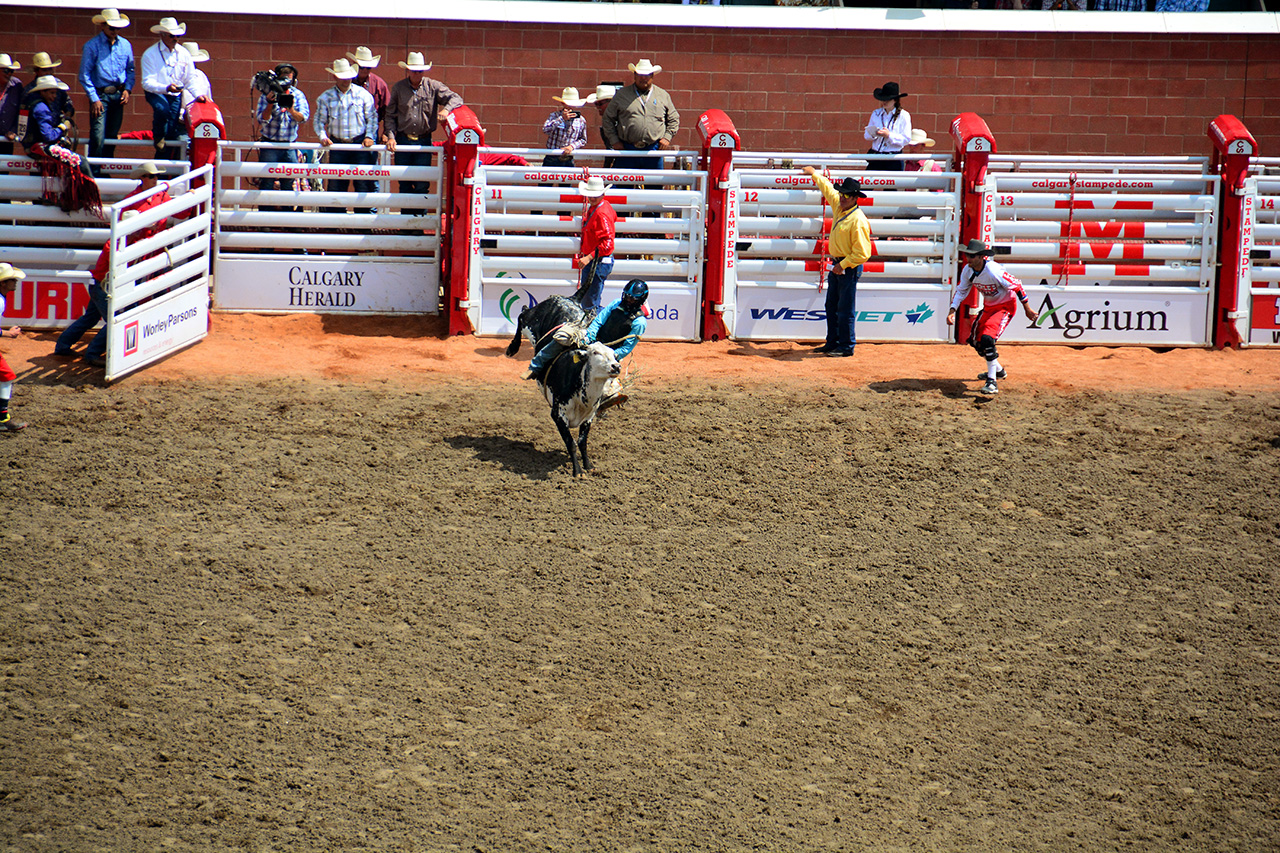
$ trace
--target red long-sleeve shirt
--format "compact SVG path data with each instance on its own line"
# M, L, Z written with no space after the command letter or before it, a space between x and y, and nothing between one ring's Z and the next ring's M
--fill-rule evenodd
M608 200L602 200L594 210L584 214L584 222L581 238L580 255L591 254L597 258L613 255L617 215Z

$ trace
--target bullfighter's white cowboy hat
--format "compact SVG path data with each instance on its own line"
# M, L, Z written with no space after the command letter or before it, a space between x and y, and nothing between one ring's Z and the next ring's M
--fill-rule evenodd
M157 25L153 25L150 29L151 32L156 34L165 33L175 37L184 35L186 31L186 24L177 22L175 18L171 17L164 17Z
M606 84L601 84L596 87L596 91L585 99L586 103L591 104L603 101L611 100L616 94L616 87Z
M42 51L34 55L32 59L32 66L30 70L38 72L58 67L62 65L62 60L53 60L49 53Z
M182 45L191 55L193 63L198 63L207 61L211 58L208 51L199 47L198 43L194 42L183 42Z
M12 71L18 71L21 67L20 63L14 62L9 54L5 53L0 53L0 69Z
M95 24L104 24L116 28L122 28L130 26L130 20L127 15L122 14L116 9L115 8L104 9L98 14L93 16L92 21Z
M69 90L69 86L51 75L46 75L37 78L29 91L31 94L53 89L59 89L65 91Z
M324 69L338 79L353 79L359 74L358 69L352 66L347 59L340 58L335 60L332 67Z
M431 69L432 64L425 61L424 53L418 52L409 52L407 59L409 61L401 61L397 63L401 68L411 71L420 71L424 72Z
M17 268L6 262L0 264L0 281L15 280L20 281L26 279L26 272Z
M560 102L571 107L583 107L587 102L587 100L579 97L579 91L574 87L565 87L560 96L553 96L553 100Z
M629 63L627 68L631 71L642 76L648 76L662 71L661 65L653 65L649 59L645 58L636 63Z
M603 196L607 188L604 184L602 178L598 176L590 176L585 182L581 182L578 186L580 195L587 198L594 198Z
M922 145L928 148L935 147L936 143L933 139L929 138L927 134L924 130L917 128L913 128L910 140L910 144L917 145Z
M376 68L380 62L381 55L373 55L371 49L365 46L359 46L354 53L350 52L346 54L347 58L356 63L357 66L361 67Z

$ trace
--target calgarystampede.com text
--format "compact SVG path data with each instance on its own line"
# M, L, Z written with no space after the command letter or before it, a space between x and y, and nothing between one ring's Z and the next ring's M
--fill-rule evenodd
M390 170L373 167L364 167L294 166L273 166L267 169L267 174L289 177L336 177L379 178L391 178Z

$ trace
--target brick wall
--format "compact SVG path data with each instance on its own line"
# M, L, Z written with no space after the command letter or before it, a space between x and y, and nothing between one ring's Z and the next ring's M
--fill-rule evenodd
M1280 36L1032 34L1001 35L889 32L764 31L685 28L599 28L491 23L392 23L266 15L249 19L215 14L178 16L189 25L187 36L211 52L213 60L203 65L235 139L250 135L248 82L254 72L286 60L300 67L303 90L311 101L332 79L322 69L361 43L384 55L380 72L391 83L404 74L395 64L410 50L423 50L435 66L429 74L453 87L479 115L491 145L544 145L540 129L563 85L590 91L601 80L630 80L626 63L645 56L665 67L655 80L670 92L683 118L678 147L697 147L696 119L705 109L723 108L735 122L747 148L811 151L865 151L862 129L875 103L869 92L891 78L913 95L904 102L916 125L942 139L953 116L966 110L984 116L1004 153L1207 154L1206 124L1221 112L1238 115L1259 141L1262 155L1280 156ZM73 84L81 110L88 104L74 82L83 43L96 32L88 12L0 6L1 48L26 65L35 51L46 50L64 61L62 79ZM160 15L138 12L126 32L137 58L156 39L148 30ZM128 109L125 129L148 129L151 113L139 95ZM597 140L595 112L587 112L590 139ZM87 112L81 112L82 135L87 134Z

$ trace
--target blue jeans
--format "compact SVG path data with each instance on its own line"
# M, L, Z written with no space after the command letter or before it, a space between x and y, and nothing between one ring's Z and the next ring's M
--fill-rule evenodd
M375 165L377 154L371 150L329 150L329 163L335 165ZM326 188L328 192L347 192L350 185L352 192L375 192L377 188L377 182L368 180L329 179ZM342 208L322 208L320 212L347 212ZM362 135L351 141L357 144L362 143L366 137Z
M99 283L95 281L88 288L90 303L83 314L61 333L55 344L55 353L69 353L73 345L81 339L83 335L105 318L108 312L107 297ZM107 343L106 336L105 326L91 339L84 356L101 358L105 355Z
M840 271L837 264L828 275L828 289L825 302L827 326L826 344L838 350L852 350L856 342L855 322L856 312L856 287L862 269L861 265L851 269Z
M397 150L394 155L394 164L398 166L432 166L434 154L430 151L410 152ZM400 193L427 195L430 185L429 181L407 180L401 180L398 189ZM429 137L424 137L417 141L411 140L402 132L398 132L395 137L397 146L430 144ZM401 212L407 214L418 213L425 213L425 209L405 209Z
M263 163L272 163L297 164L296 152L292 149L259 149L259 161ZM278 187L281 191L292 191L294 187L294 179L286 177L273 178L269 177L259 178L259 190L274 190ZM261 139L265 142L269 142L274 140Z
M181 119L181 94L159 94L147 92L146 99L153 110L153 119L152 123L153 143L158 151L164 148L165 140L176 140L185 134L185 128Z
M91 116L88 154L89 158L110 158L114 156L114 146L107 147L104 143L106 138L117 139L123 123L124 107L121 101L122 93L118 91L109 95L100 93L100 99L103 106L103 112L97 116ZM96 178L99 174L97 167L93 167L92 172Z
M611 258L607 260L602 260L594 266L594 273L590 286L586 288L582 302L582 307L589 312L598 312L602 307L602 298L604 283L611 273L615 263ZM581 272L579 283L580 288L587 284L585 276L593 267L589 263Z
M612 168L619 170L652 169L664 169L666 160L662 157L637 157L615 156ZM656 150L658 146L657 142L645 148L640 148L624 141L624 150L631 151L651 151Z

